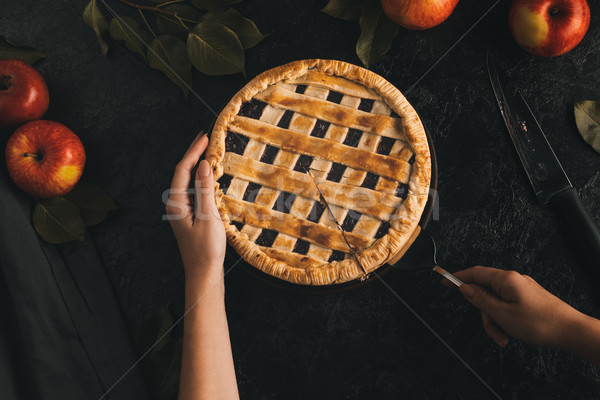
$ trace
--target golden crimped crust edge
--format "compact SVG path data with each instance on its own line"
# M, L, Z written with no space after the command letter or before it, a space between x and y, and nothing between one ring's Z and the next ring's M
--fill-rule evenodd
M423 125L414 109L398 89L382 77L364 68L340 61L332 60L313 59L292 62L266 71L254 78L234 96L220 114L213 129L209 146L206 152L206 158L214 170L216 203L225 227L228 241L245 261L267 274L293 283L307 285L324 285L347 282L363 277L364 273L353 258L337 261L317 267L301 268L295 267L267 255L255 243L251 242L231 224L228 214L221 201L223 194L217 181L223 174L222 162L225 151L226 128L239 111L242 104L250 100L255 94L280 81L303 75L309 69L315 68L328 74L342 77L359 83L379 94L387 105L401 117L405 136L415 155L415 160L409 183L409 192L407 197L394 215L388 234L379 239L370 247L357 254L361 265L370 273L384 264L405 245L418 223L427 202L431 177L431 159L427 139Z

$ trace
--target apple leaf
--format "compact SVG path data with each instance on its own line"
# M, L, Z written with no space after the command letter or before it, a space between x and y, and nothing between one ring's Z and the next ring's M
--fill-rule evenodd
M187 37L189 32L195 24L199 22L200 14L201 14L199 10L187 4L172 4L161 8L164 10L175 12L182 20L182 22L173 17L158 13L156 22L160 32L165 35L171 35L179 37L185 40ZM184 23L187 26L183 26ZM193 23L189 21L194 21Z
M261 33L255 23L251 20L242 16L239 12L232 8L228 8L225 12L207 12L202 18L201 22L207 22L216 23L224 25L230 29L236 34L244 49L248 49L255 46L267 36L267 35Z
M386 16L380 4L379 0L367 0L362 9L362 14L359 21L361 29L361 34L357 42L356 49L357 54L365 66L368 67L374 63L384 54L388 51L391 46L392 41L399 31L399 27Z
M600 102L594 101L576 101L574 109L575 118L578 130L585 141L589 144L598 152L600 152Z
M152 386L152 391L157 394L157 399L171 400L176 399L179 386L180 369L182 350L182 337L174 337L169 330L173 325L173 318L168 305L157 310L136 334L135 339L135 343L139 354L144 354L149 350L149 354L144 360L142 365L144 372Z
M365 0L330 0L328 3L321 11L335 18L341 19L352 22L356 20L360 17Z
M150 41L147 33L136 20L128 16L124 16L122 17L116 17L112 19L109 25L109 30L110 34L114 39L124 41L127 48L133 52L142 56L146 60L145 48L147 43Z
M152 351L160 350L172 337L168 330L173 326L173 318L169 308L170 303L156 310L149 320L145 322L141 329L135 334L135 339L134 341L139 353L144 353L152 348ZM157 343L158 339L161 342Z
M103 221L111 210L117 209L117 206L107 193L95 185L85 182L79 182L65 197L68 201L76 206L79 210L80 215L83 222L86 227L96 225Z
M78 208L72 203L64 198L58 197L57 198L40 200L34 210L32 219L35 230L46 241L54 244L65 243L74 240L78 240L83 241L84 235L84 223Z
M181 88L186 96L189 94L189 89L193 83L192 66L187 54L186 45L182 39L171 35L161 35L152 41L148 54L148 64L151 68L162 71L168 78Z
M232 30L221 24L202 22L195 26L188 36L187 43L187 52L192 64L201 72L208 75L226 75L241 72L245 75L244 62L244 51L241 42Z
M192 5L193 5L199 9L203 10L216 11L220 11L224 10L231 5L236 4L241 2L243 0L191 0Z
M45 53L39 50L29 46L19 46L14 44L10 42L2 36L0 36L0 59L18 59L23 61L29 64L33 64L39 60L48 56Z
M83 17L84 22L94 30L98 42L102 53L105 57L108 52L108 44L105 39L106 35L108 31L108 24L106 20L97 5L95 0L91 0L87 5L84 10Z
M148 375L149 379L155 387L153 391L157 396L157 400L171 400L176 399L179 388L183 343L183 339L179 337L168 341L164 347L157 351L149 354L145 366L145 370Z

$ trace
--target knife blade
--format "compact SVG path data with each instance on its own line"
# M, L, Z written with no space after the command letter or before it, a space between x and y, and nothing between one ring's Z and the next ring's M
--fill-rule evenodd
M304 168L307 174L318 192L320 201L327 210L331 218L335 222L336 226L341 233L344 240L349 249L350 254L351 254L363 272L363 273L367 274L367 272L359 260L355 250L350 244L342 227L338 221L320 189L313 176L308 169Z
M577 259L581 268L596 289L600 289L600 231L585 209L577 192L569 180L531 109L519 91L499 72L492 54L487 52L487 68L490 81L502 116L518 155L539 201L543 204L547 204L554 210L566 240Z
M487 59L487 64L490 81L503 118L511 138L538 200L543 204L548 203L551 198L557 194L572 187L571 183L548 141L542 129L527 103L519 91L501 79L492 55L488 52Z

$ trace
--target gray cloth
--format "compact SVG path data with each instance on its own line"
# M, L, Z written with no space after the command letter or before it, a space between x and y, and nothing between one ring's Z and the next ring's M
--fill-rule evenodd
M121 381L122 376L136 361L130 337L111 286L90 237L86 235L84 243L74 242L56 246L42 241L31 226L31 210L36 202L21 192L10 182L5 169L0 168L0 293L1 298L0 347L0 385L3 399L42 399L55 400L82 399L99 399L110 389L104 399L147 399L148 394L138 367L133 368Z

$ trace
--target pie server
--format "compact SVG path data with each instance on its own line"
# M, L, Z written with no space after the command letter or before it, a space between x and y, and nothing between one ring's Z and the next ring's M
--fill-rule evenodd
M436 247L432 237L426 232L421 230L420 226L417 227L401 251L396 254L388 263L395 268L407 271L414 272L422 270L433 270L446 278L458 287L462 285L462 281L438 265L436 259ZM347 246L351 254L365 274L368 275L365 269L360 262L355 250L350 244L341 225L339 223L323 194L319 186L309 170L305 169L310 179L317 190L320 200L327 209L332 219L340 231Z
M567 241L577 257L582 270L593 283L596 288L600 288L600 231L583 206L576 190L570 182L540 126L520 92L509 83L504 76L499 75L493 55L488 51L487 58L487 68L492 87L503 118L522 164L540 203L549 205L554 211Z
M463 283L461 280L438 265L436 258L436 248L435 241L428 233L417 226L415 231L403 249L391 259L388 263L393 268L409 272L416 272L426 270L432 270L443 276L459 288Z

